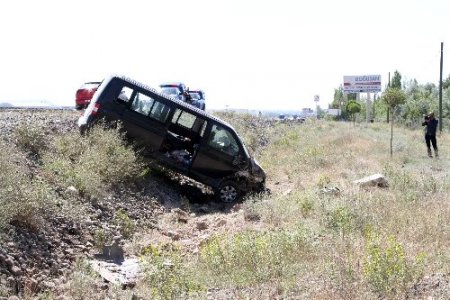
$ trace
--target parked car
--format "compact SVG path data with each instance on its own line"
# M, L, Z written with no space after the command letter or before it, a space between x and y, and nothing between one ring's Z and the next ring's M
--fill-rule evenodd
M120 121L127 135L142 151L143 155L150 157L160 164L213 188L218 199L224 202L234 202L247 192L256 191L264 191L266 175L255 159L250 156L243 142L231 125L205 112L183 102L177 101L158 92L154 89L124 76L110 76L103 81L78 123L81 132L85 132L98 121L103 119L112 124Z
M185 84L184 84L180 82L173 82L169 83L166 83L159 85L161 92L178 100L185 101L186 101L186 96L188 89Z
M86 108L90 102L99 85L100 85L100 82L87 82L82 85L76 92L75 107L78 111L79 110Z
M203 91L201 90L188 90L188 92L190 96L192 104L193 105L202 110L205 110L205 96Z

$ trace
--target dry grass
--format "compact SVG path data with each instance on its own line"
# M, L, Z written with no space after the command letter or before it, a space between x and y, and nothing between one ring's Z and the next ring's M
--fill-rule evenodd
M450 188L449 135L445 133L438 137L441 158L428 159L421 131L395 127L393 158L389 153L390 127L386 124L357 124L311 120L301 124L278 124L259 127L261 120L227 114L225 118L238 129L268 174L268 184L273 194L246 199L244 203L241 223L231 222L208 237L200 244L198 253L178 252L178 246L168 243L166 247L148 248L142 259L148 263L144 280L132 292L145 299L152 295L158 299L367 299L422 299L432 294L430 289L413 294L413 285L425 276L450 273L450 203L448 199ZM94 276L89 270L81 266L72 276L66 288L68 297L82 299L87 296L86 291L91 289ZM84 184L83 173L67 162L56 167L65 185L80 183L80 188L101 195L102 191ZM390 184L388 188L360 188L353 181L376 173L383 173ZM70 157L79 163L81 154L89 151L63 146L75 137L68 136L60 140L53 157ZM113 291L107 295L117 299L131 296L128 292ZM128 153L118 163L135 162L135 157ZM115 178L118 170L112 169L102 179ZM121 225L126 225L127 217L123 216ZM43 163L50 161L44 154Z
M249 222L258 222L260 230L289 230L301 226L308 232L307 249L313 249L297 256L297 263L293 262L257 286L280 292L273 297L290 298L350 299L375 299L379 297L397 298L412 297L411 288L424 274L446 273L450 271L449 263L450 235L450 205L447 199L449 188L448 137L446 133L438 137L441 157L437 159L428 159L421 131L414 131L404 128L394 128L394 156L389 157L389 126L385 124L355 124L311 120L303 124L279 124L264 131L271 142L258 159L268 173L268 185L274 193L261 199L248 199L243 206ZM383 173L391 185L387 188L359 188L353 181L376 173ZM323 193L324 188L339 188L339 193ZM229 278L238 275L231 267L225 271ZM242 282L234 277L228 285L242 286ZM236 239L234 231L227 239ZM261 259L260 269L267 268ZM230 245L218 251L229 251ZM243 121L231 118L230 123ZM372 268L366 267L370 261Z
M316 255L321 258L312 263L317 274L324 274L325 279L320 289L329 292L337 290L341 298L371 298L379 296L404 297L407 293L407 287L403 291L396 285L381 291L373 288L362 268L362 263L370 254L364 249L368 241L366 233L369 229L381 236L382 243L386 243L389 236L394 236L405 253L411 275L406 285L410 287L421 273L447 273L450 269L448 264L450 244L450 204L447 197L450 186L448 179L450 172L448 160L448 134L438 137L441 155L439 159L428 159L421 132L397 127L394 132L394 157L389 157L389 127L383 124L359 125L344 123L312 121L286 130L271 145L260 160L268 172L274 194L267 205L263 205L259 212L264 215L270 206L271 214L285 220L278 225L302 221L317 235ZM390 188L375 188L361 189L351 181L376 173L383 173L390 184ZM298 197L308 198L313 203L310 214L301 214ZM319 190L325 186L340 188L340 195L321 194ZM416 261L420 257L426 258L420 273L416 271ZM273 218L262 218L264 222L273 224ZM314 295L318 286L311 288L310 296ZM325 291L320 297L328 298ZM294 141L285 138L294 137Z

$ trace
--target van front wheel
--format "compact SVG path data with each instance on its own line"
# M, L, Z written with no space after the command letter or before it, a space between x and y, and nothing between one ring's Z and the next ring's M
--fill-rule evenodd
M239 200L241 196L241 193L239 189L237 184L233 181L225 181L221 183L219 187L216 191L216 196L218 200L222 202L227 203L235 202Z

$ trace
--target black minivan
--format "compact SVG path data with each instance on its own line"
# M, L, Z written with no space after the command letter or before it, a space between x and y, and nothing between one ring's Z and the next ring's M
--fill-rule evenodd
M249 154L243 142L231 125L203 111L181 101L172 99L150 87L124 76L114 75L104 79L84 113L77 122L81 132L101 119L107 122L120 121L127 134L142 151L144 155L152 158L162 165L213 188L218 199L224 202L234 202L246 193L252 191L261 192L265 190L265 173L256 161Z

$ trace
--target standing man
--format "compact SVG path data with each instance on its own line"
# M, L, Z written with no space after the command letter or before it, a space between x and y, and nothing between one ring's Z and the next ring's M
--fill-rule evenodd
M434 118L434 112L430 112L425 118L425 120L422 124L422 126L426 126L425 133L425 139L429 158L430 157L432 157L431 145L433 146L435 157L438 157L438 150L436 138L436 133L438 125L438 120Z

